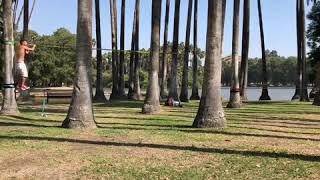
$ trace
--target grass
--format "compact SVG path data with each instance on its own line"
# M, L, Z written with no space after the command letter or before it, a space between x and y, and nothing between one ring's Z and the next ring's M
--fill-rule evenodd
M307 103L277 102L263 103L251 102L241 109L226 109L226 115L228 122L228 128L222 129L195 129L190 127L197 111L198 102L192 102L183 108L174 108L162 107L162 112L156 115L144 115L140 113L142 102L128 101L94 105L95 115L99 128L90 131L68 130L59 128L67 113L68 105L48 105L48 118L40 117L41 106L20 105L21 114L17 116L0 116L0 179L46 179L50 178L57 179L320 179L320 109Z

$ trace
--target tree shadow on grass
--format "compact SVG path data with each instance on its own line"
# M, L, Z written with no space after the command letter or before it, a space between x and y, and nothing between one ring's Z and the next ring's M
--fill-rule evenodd
M273 138L289 140L300 140L309 141L320 142L320 139L310 138L299 137L291 136L283 136L277 135L263 134L243 133L228 132L219 130L214 130L198 129L192 128L190 125L190 129L169 128L151 128L131 127L118 127L112 126L114 127L99 126L99 128L108 129L128 130L132 130L153 131L178 131L188 133L196 133L211 134L222 135L233 136L237 136L242 137L240 136L249 137L268 138Z
M303 123L304 122L310 123L319 124L320 126L320 120L307 119L303 118L287 117L277 117L271 116L267 117L264 115L256 115L240 114L233 114L231 115L235 118L242 117L240 118L253 119L260 119L273 121L276 120L283 120L282 122L290 121L294 121Z
M158 149L162 149L178 151L188 151L206 153L216 154L229 155L237 155L247 157L255 157L278 158L285 158L293 160L299 160L313 162L320 162L320 156L307 155L299 154L294 154L282 152L276 152L256 151L234 150L231 149L215 148L198 147L192 146L185 146L169 145L163 144L141 143L131 143L121 142L99 141L84 140L74 139L61 138L49 137L23 136L0 136L0 139L13 140L19 140L42 141L56 142L65 143L69 143L86 144L103 146L126 147L145 148Z
M301 126L291 126L275 124L272 124L272 122L255 121L244 120L233 120L235 121L230 121L229 125L230 124L231 124L248 125L262 126L275 127L281 128L296 129L302 129L319 130L320 128L320 127L309 126L309 128L307 125ZM285 122L284 124L286 124Z
M29 127L44 128L60 128L61 126L52 125L52 126L45 125L33 124L27 123L23 123L7 122L0 122L0 128L1 126L14 127L18 127L16 126L25 127Z
M114 107L131 108L142 108L143 104L143 101L110 101L112 102L108 102L103 104L96 104L95 107Z
M143 117L132 117L116 116L110 116L96 115L95 117L99 118L112 119L123 119L135 121L167 121L174 122L178 121L189 122L193 122L189 120L177 119L169 119L165 117L153 117L149 118Z

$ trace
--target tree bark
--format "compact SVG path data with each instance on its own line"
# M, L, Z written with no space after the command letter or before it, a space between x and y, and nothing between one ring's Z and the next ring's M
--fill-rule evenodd
M140 83L140 78L139 80L140 74L140 66L141 68L140 59L139 47L140 31L140 0L137 0L136 5L136 27L135 44L135 48L134 67L134 77L133 75L134 86L133 99L136 100L143 100L143 98L141 94Z
M271 100L271 99L268 93L268 79L267 66L265 48L264 33L263 20L262 13L261 0L257 0L258 2L259 23L260 29L261 48L262 54L262 76L261 74L262 80L262 93L259 99L260 100Z
M179 44L179 31L180 13L180 5L181 1L180 0L176 0L175 3L174 25L173 41L172 52L172 59L171 70L170 85L169 94L168 98L172 98L177 101L181 101L179 99L178 92L177 72L178 70L178 56L179 50L178 52Z
M151 49L151 53L149 73L149 82L147 90L147 94L142 111L143 113L148 114L152 114L156 113L160 111L160 101L159 99L160 95L160 91L158 81L159 60L160 44L160 32L161 10L161 0L153 0L152 3L152 20Z
M24 16L23 21L23 34L22 38L23 40L27 40L28 41L29 25L29 0L24 0L24 14L23 18Z
M96 26L96 30L97 48L97 68L96 87L96 92L94 97L94 101L99 102L105 102L106 100L103 87L103 65L102 60L101 41L101 34L100 15L100 0L95 0L95 7L96 11L95 12Z
M114 100L118 99L119 95L118 86L118 81L119 77L118 70L118 51L117 38L118 40L117 31L117 11L116 0L110 0L110 9L111 25L112 43L112 80L113 78L112 86L112 92L110 96L110 100Z
M198 0L195 0L194 15L194 45L193 54L194 52L193 61L193 78L192 89L192 93L190 99L193 100L198 100L200 99L199 95L198 80L198 60L197 47L197 43L198 25Z
M68 114L61 127L67 128L76 129L87 129L96 128L96 124L94 118L92 103L92 97L91 74L91 69L92 41L92 0L78 0L78 13L77 36L77 56L76 69L72 99L69 109Z
M186 38L185 42L184 61L182 78L182 86L180 96L180 100L183 102L189 102L188 88L189 80L188 82L189 70L189 63L190 45L190 40L191 22L193 6L193 0L189 0L188 11L187 23L186 28Z
M301 7L300 16L300 22L301 22L300 26L301 48L301 68L302 73L301 82L300 88L301 86L300 97L300 101L304 101L307 102L309 101L307 85L306 72L306 40L305 17L305 4L304 0L300 0L300 9Z
M125 95L125 89L124 72L125 54L124 52L125 48L125 6L126 0L122 0L121 9L121 27L120 44L120 56L119 73L119 95L120 97L124 97Z
M244 0L244 9L243 26L242 45L242 51L240 73L240 93L242 100L246 101L247 100L247 96L246 92L248 77L248 63L250 35L250 0Z
M14 80L14 74L13 76L14 70L14 62L13 64L14 58L14 47L13 26L13 18L12 5L12 1L2 1L3 15L3 27L4 49L4 62L3 66L4 70L3 101L2 108L0 113L2 114L9 115L14 115L19 113L18 107L17 104L15 97Z
M223 108L222 109L221 94L221 68L222 64L221 57L221 37L222 33L221 29L222 13L222 1L208 0L208 22L206 52L205 69L202 93L199 109L193 124L193 127L204 128L209 127L213 127L217 128L226 126L226 121Z
M168 62L167 64L168 54L168 28L169 24L170 8L170 0L166 0L166 9L165 20L164 37L163 53L162 60L162 72L160 73L161 75L161 87L160 94L161 98L165 98L168 96L167 85L167 70Z
M232 75L231 84L230 95L230 99L227 108L240 108L241 106L241 100L239 88L240 88L239 81L239 51L240 31L240 1L238 0L234 0L233 24L233 29L232 50L232 70L233 68Z

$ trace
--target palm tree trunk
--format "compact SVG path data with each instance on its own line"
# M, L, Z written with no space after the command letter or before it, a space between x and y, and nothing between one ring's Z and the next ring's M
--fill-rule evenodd
M193 123L193 127L205 128L208 127L226 127L226 121L223 108L222 109L221 94L221 68L222 64L221 57L221 37L222 33L221 29L222 17L222 1L208 0L208 22L206 52L205 69L201 100L200 103L197 115Z
M28 40L29 24L29 0L24 0L24 11L23 26L23 34L22 39L24 40Z
M135 44L135 48L134 73L133 79L134 83L134 87L133 98L135 100L142 100L143 98L141 94L140 85L140 78L139 80L140 74L140 69L141 65L140 64L140 59L139 48L140 30L140 0L137 0L136 5L136 27Z
M122 0L121 9L121 27L120 44L120 56L119 73L119 93L120 97L124 97L125 95L125 88L124 73L124 69L125 55L124 51L125 45L125 5L126 0Z
M302 77L301 70L301 48L300 25L301 24L300 19L300 0L296 0L296 19L297 37L297 59L296 76L296 87L294 97L293 95L292 100L299 100L300 98L300 93Z
M151 47L151 53L149 73L149 82L147 90L147 94L142 111L143 113L148 114L152 114L156 113L160 111L160 103L159 99L160 95L160 91L158 81L159 60L160 56L159 57L160 47L160 32L161 10L161 0L153 0L152 3L152 33L151 42L152 40Z
M240 1L238 0L234 0L233 24L233 30L232 49L232 77L231 81L230 98L227 108L240 108L241 106L241 100L239 88L240 87L239 82L239 51L240 31Z
M77 58L76 69L72 99L69 109L68 114L61 127L75 129L92 128L96 128L96 124L94 118L92 103L91 71L90 68L91 64L92 44L92 0L78 0L78 13L77 36Z
M301 87L300 97L300 101L304 101L308 102L309 101L308 94L307 86L306 71L306 41L305 18L305 4L304 0L301 0L300 3L300 22L301 22L300 26L301 30L300 28L301 51L301 69L302 73L301 82L300 88Z
M259 99L260 100L271 100L271 99L268 93L268 82L267 65L266 59L265 46L264 35L263 20L262 13L261 0L257 0L258 2L259 21L260 31L261 46L262 56L262 93Z
M116 0L110 0L110 9L111 25L112 43L112 77L113 81L112 86L112 92L110 96L110 100L114 100L118 98L119 97L118 86L118 81L119 77L118 70L118 55L117 36L117 11Z
M133 99L134 85L133 77L134 75L134 67L135 51L134 53L135 49L136 28L137 14L137 3L139 3L139 0L136 0L136 6L134 14L133 27L132 35L131 46L130 58L129 69L129 84L128 95L128 99Z
M103 65L102 60L101 41L101 34L100 15L100 0L95 0L95 7L96 11L95 12L96 26L96 30L97 48L97 68L96 87L96 91L94 99L94 101L103 102L107 101L106 100L103 87Z
M161 87L160 94L161 98L165 98L168 96L167 85L167 70L168 62L167 64L168 52L168 28L169 24L170 8L170 0L166 0L166 9L165 20L164 37L163 53L162 60L162 69L161 67L162 72L160 73L161 75Z
M191 23L193 4L193 0L189 0L188 11L187 23L186 28L186 40L185 44L184 61L183 69L182 82L182 86L180 96L180 100L183 102L189 102L188 88L189 80L188 82L189 70L189 63L190 45L190 39Z
M240 73L240 93L242 100L246 101L247 99L246 91L248 78L248 60L249 52L250 32L250 0L244 0L244 11L243 24L242 51Z
M222 35L221 42L222 42L221 47L221 55L223 55L224 39L225 24L226 12L226 0L222 0L222 23L221 27L222 33L221 37Z
M200 99L199 95L198 80L198 62L197 47L197 43L198 25L198 0L195 0L194 17L194 45L193 54L194 52L193 61L193 78L192 89L192 93L190 99L193 100L198 100Z
M2 108L0 113L3 114L7 115L18 114L19 112L16 101L15 96L15 91L13 69L14 48L13 27L13 18L12 5L12 1L2 1L3 13L3 27L4 49L4 62L3 66L4 70L4 82L3 89L4 87L3 96L3 101Z
M179 48L179 32L180 14L180 8L181 0L176 0L175 3L174 25L173 39L172 54L171 75L170 80L170 85L169 94L168 98L172 98L177 101L179 101L178 90L177 74L178 68L178 58Z

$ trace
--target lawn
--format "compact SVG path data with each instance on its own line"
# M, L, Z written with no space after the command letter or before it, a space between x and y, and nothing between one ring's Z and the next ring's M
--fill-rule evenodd
M196 114L198 102L192 102L183 108L174 108L162 107L162 112L156 115L144 115L140 113L142 102L128 101L94 105L96 120L99 128L90 131L70 130L59 128L67 113L68 105L48 105L48 118L40 117L41 105L20 105L20 116L0 116L0 179L124 179L320 179L320 113L319 108L308 103L274 102L267 103L251 102L241 109L226 110L226 115L228 122L228 128L222 129L196 129L190 127Z

